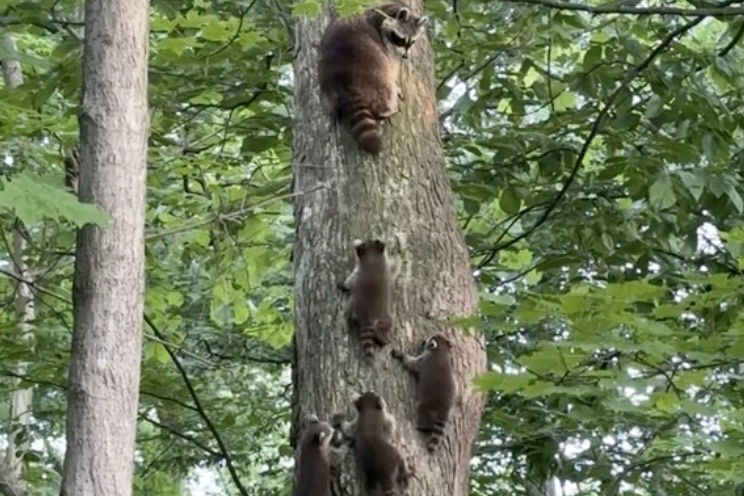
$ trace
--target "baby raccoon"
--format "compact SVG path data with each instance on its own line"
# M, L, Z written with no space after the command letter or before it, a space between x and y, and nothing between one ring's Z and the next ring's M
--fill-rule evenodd
M304 432L301 439L298 452L299 456L296 465L294 496L331 496L330 482L331 478L331 470L334 460L334 448L332 444L334 437L334 430L327 422L321 422L316 415L307 415Z
M375 155L379 154L382 146L380 123L398 112L400 57L407 58L409 49L424 32L427 18L416 16L400 2L391 2L367 10L361 15L346 19L337 19L328 26L321 41L318 69L321 94L329 111L348 127L362 149Z
M452 344L443 335L438 334L425 341L423 352L417 356L410 356L394 349L390 354L395 358L401 360L402 364L416 377L418 402L417 413L417 429L427 437L427 448L429 452L433 452L439 444L443 436L446 425L455 397L455 384L450 357Z
M411 473L400 453L391 443L394 426L394 420L387 410L387 406L382 398L373 392L365 392L354 402L357 412L354 422L342 422L342 431L352 439L355 455L363 476L363 484L367 495L374 494L377 490L384 496L395 496L399 489L406 489Z
M355 249L357 256L357 264L352 272L340 287L344 290L350 292L345 309L345 315L350 329L357 332L361 341L365 356L372 357L376 346L386 346L390 341L390 335L392 331L392 319L390 313L390 274L389 265L385 251L385 244L379 240L370 240L363 242L355 241Z

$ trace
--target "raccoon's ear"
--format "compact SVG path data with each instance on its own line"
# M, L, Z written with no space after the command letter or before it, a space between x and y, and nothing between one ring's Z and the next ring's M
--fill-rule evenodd
M358 245L355 245L355 250L358 258L362 258L366 251L367 247L368 246L364 243Z
M323 444L324 441L328 435L329 434L325 431L319 431L315 436L315 441L319 444Z
M396 19L403 22L407 21L410 15L410 11L406 8L405 7L401 7L396 14Z
M427 16L423 16L419 18L416 23L416 26L419 27L426 25L428 22L428 18Z
M435 338L431 338L427 340L426 344L426 348L431 349L436 349L438 346L437 340Z
M361 396L355 400L354 403L355 408L359 411L361 411Z
M376 253L380 254L384 252L385 248L385 246L384 242L378 239L373 242L373 247Z
M384 402L382 398L383 397L377 396L375 399L375 404L376 408L380 410L384 410Z

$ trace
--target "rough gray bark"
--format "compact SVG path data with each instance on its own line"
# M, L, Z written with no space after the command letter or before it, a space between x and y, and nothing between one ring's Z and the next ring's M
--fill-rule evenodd
M353 413L353 400L365 390L374 390L386 400L397 421L396 441L405 456L413 458L416 478L411 481L409 496L443 494L454 496L467 495L471 446L478 429L484 398L471 387L473 376L485 369L485 352L480 340L444 324L444 319L471 315L475 308L476 294L467 251L457 221L438 130L438 116L434 85L433 56L427 40L419 39L402 69L402 110L384 127L383 150L378 160L359 153L348 132L335 125L321 106L316 73L317 52L322 33L331 18L327 6L318 19L297 21L296 29L298 52L294 62L295 91L294 162L297 234L294 254L295 274L295 357L293 371L293 437L297 434L300 419L308 412L327 419L335 412ZM394 347L411 351L425 338L437 332L451 332L456 347L454 365L461 394L442 445L434 456L426 454L424 441L415 430L415 396L413 379L399 364L391 361L389 347L378 353L372 366L364 362L358 340L349 336L342 314L344 298L336 287L354 266L353 240L379 237L386 242L401 270L393 282ZM341 494L359 494L348 459L341 480ZM421 13L421 1L415 1L412 9Z
M4 462L0 471L0 495L13 496L25 494L26 486L23 477L24 473L23 455L29 450L30 440L26 431L31 422L33 392L32 388L20 388L20 380L14 380L16 387L11 393L9 407L8 436ZM27 261L27 241L20 232L21 226L12 231L12 252L10 256L13 263L13 270L19 281L15 292L14 307L19 320L18 329L18 339L29 344L33 344L34 336L34 322L36 318L36 303L32 293L33 275L29 269ZM23 76L20 63L13 55L16 51L16 44L12 33L4 31L1 40L3 53L9 54L1 61L4 84L8 88L13 89L23 85ZM28 365L21 363L16 366L14 371L17 375L24 376Z
M85 30L83 95L80 113L81 135L79 194L81 201L96 204L110 216L110 223L105 229L87 224L78 234L73 295L75 324L72 346L67 417L67 447L63 469L62 496L97 495L118 496L131 494L143 318L145 182L148 122L147 105L148 0L87 0L85 12Z

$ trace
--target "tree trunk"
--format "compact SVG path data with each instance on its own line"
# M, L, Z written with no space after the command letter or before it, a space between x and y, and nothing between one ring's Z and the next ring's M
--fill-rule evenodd
M145 182L148 122L147 105L148 0L87 0L85 14L85 29L83 95L80 115L81 135L79 194L81 201L96 204L108 214L111 222L103 229L88 224L78 234L73 295L75 320L70 369L67 420L67 447L63 470L62 496L97 495L117 496L131 495L143 318Z
M557 496L556 485L556 478L550 477L547 479L538 483L527 482L527 486L528 492L530 496Z
M33 392L32 388L20 388L20 380L13 380L18 387L11 392L9 407L8 437L4 463L0 475L0 494L13 495L25 494L24 469L23 459L30 446L30 439L27 430L31 422ZM12 233L12 253L9 254L13 263L13 270L19 281L15 293L14 308L19 319L18 340L32 345L34 338L34 322L36 318L36 306L32 291L33 275L29 270L26 253L27 242L22 233L23 226L16 220L17 226ZM11 55L2 61L2 69L5 86L11 90L23 84L23 77L20 62ZM1 41L4 53L12 54L16 52L16 42L11 32L3 32ZM13 370L19 376L26 375L27 365L20 362Z
M352 415L354 398L369 389L384 397L397 422L395 440L404 455L414 461L415 478L411 482L409 496L440 494L459 496L467 495L471 446L478 429L484 398L471 386L473 376L485 369L485 350L480 340L444 323L446 318L469 316L475 311L476 293L467 250L457 222L439 134L432 51L426 39L417 41L401 72L402 109L383 129L383 151L378 159L361 154L347 131L337 128L321 105L316 70L319 42L331 16L327 7L316 20L300 19L295 27L298 50L294 65L295 83L294 171L296 235L294 255L295 275L295 357L293 365L293 442L304 414L315 413L327 420L335 411ZM434 455L427 455L424 442L415 429L415 394L413 378L389 357L389 347L377 352L373 365L364 362L358 340L350 338L343 315L344 298L336 286L354 267L353 239L382 238L400 269L393 282L393 306L394 334L392 347L412 352L423 339L441 331L454 336L454 365L460 393L443 444ZM349 462L342 469L340 494L360 494ZM412 10L421 12L421 1L415 1Z

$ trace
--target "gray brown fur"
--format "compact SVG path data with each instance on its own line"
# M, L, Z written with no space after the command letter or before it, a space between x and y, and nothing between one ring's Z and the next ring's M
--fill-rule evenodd
M408 355L395 350L392 353L393 357L399 359L405 367L416 377L417 385L417 429L427 437L427 450L432 453L441 442L455 398L456 389L451 362L451 342L439 333L425 341L423 352L416 356Z
M373 392L365 392L354 402L357 412L356 419L350 423L343 423L343 432L353 439L355 456L363 477L363 486L367 495L378 494L385 496L401 495L407 486L411 474L407 465L400 453L391 442L394 428L394 420L387 410L386 404L382 398Z
M328 423L319 421L315 415L309 415L305 422L305 428L301 438L296 461L295 484L293 496L331 496L331 474L333 451L334 430Z
M346 306L345 313L349 328L359 336L365 356L372 357L377 346L384 346L390 343L392 328L392 319L390 313L390 270L385 249L385 244L379 240L370 240L363 242L356 242L355 247L357 262L353 271L347 278L341 287L350 293Z
M411 46L424 32L427 17L417 17L402 3L392 2L367 10L361 15L345 19L337 19L328 26L321 41L318 69L321 93L330 112L348 127L360 147L370 153L378 155L382 147L380 123L398 112L400 57L406 57Z

